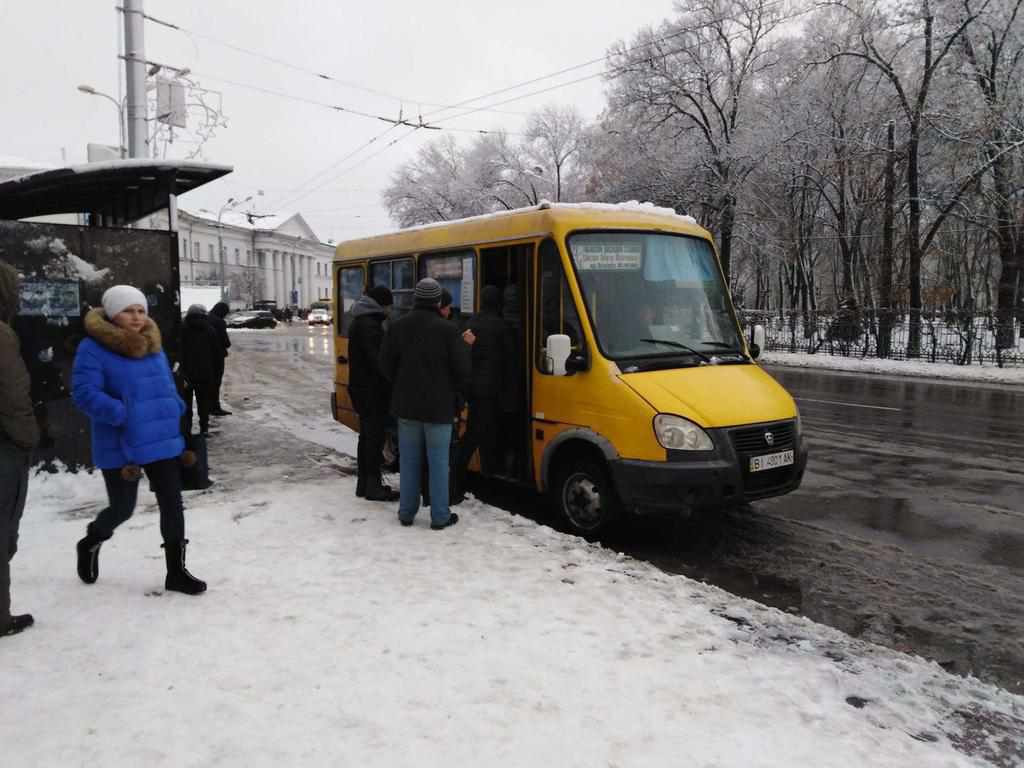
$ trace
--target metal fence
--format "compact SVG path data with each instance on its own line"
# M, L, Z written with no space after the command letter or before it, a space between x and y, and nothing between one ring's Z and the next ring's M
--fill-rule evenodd
M775 312L748 310L738 313L748 339L755 324L765 327L767 351L837 355L845 357L903 359L962 365L981 364L1005 367L1024 367L1024 343L1020 321L1014 321L1013 327L1000 329L994 313L973 313L953 310L921 312L919 346L916 355L910 348L911 317L907 314L880 310L842 309L836 312L797 311Z

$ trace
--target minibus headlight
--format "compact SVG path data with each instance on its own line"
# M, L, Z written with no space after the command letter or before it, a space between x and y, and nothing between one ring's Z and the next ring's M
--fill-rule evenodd
M669 450L704 451L713 450L714 446L712 440L704 430L687 419L671 414L658 414L654 420L654 429L656 438L661 446Z

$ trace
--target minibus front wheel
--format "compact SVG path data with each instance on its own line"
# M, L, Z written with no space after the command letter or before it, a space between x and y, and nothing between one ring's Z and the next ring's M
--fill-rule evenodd
M609 530L620 517L620 504L603 462L587 455L577 455L569 458L558 465L551 488L552 500L560 516L574 532L587 538L594 538Z

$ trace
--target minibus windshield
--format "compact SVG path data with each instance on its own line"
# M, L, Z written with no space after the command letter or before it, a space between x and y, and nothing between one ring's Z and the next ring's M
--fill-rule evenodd
M634 232L586 232L570 235L568 244L588 313L603 354L612 360L664 356L691 356L697 361L707 361L712 355L743 354L743 348L734 316L710 244L704 239L689 236Z

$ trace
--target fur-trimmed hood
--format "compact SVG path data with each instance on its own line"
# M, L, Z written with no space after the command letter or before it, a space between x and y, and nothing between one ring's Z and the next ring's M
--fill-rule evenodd
M93 308L87 314L84 321L85 332L93 339L108 349L125 357L137 359L162 351L162 338L158 327L152 319L147 317L145 326L139 333L121 328L106 318L102 308Z

